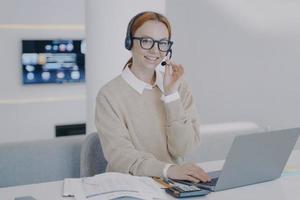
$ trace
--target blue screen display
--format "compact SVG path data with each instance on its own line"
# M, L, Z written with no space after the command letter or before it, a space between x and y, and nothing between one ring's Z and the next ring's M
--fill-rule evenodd
M85 40L22 40L22 68L23 84L37 84L60 83L68 83L85 82Z

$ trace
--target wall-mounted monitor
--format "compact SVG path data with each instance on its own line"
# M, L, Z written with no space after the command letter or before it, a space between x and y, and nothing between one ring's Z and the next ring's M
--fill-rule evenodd
M68 83L85 82L85 40L72 40L66 39L63 40L22 40L22 70L23 84L37 84L60 83Z

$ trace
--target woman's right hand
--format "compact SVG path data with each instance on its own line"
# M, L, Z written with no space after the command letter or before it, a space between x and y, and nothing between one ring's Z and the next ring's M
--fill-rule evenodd
M181 180L185 180L197 183L200 181L202 182L206 182L211 181L211 179L205 172L205 171L195 164L193 163L185 163L187 164L177 165L173 165L168 168L167 173L167 177L173 179Z

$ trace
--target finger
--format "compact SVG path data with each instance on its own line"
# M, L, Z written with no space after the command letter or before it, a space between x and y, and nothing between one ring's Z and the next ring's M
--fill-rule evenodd
M184 73L184 69L182 65L180 65L178 66L178 70L182 75Z
M165 76L166 74L171 75L171 66L167 64L166 66L165 64Z
M204 171L202 172L198 171L197 174L198 177L196 178L199 178L201 181L206 182L211 181L211 179Z
M172 67L174 74L174 76L179 77L181 77L183 75L184 71L182 66L178 65L179 66L173 66L173 69Z
M171 66L172 70L173 72L173 70L175 66L175 65L171 60L169 64Z
M203 182L205 182L209 181L205 176L205 175L196 171L191 171L193 172L189 173L189 175L197 179L199 183L199 180Z
M170 61L170 64L175 67L178 67L178 64L174 63L175 62Z
M185 174L186 174L191 177L197 180L197 181L194 180L193 182L197 182L201 181L204 182L211 181L205 177L205 172L202 173L199 169L200 168L195 167L197 166L193 164L189 164L185 167L187 167L185 170Z
M198 172L197 177L198 179L203 182L207 182L211 181L210 177L209 177L205 174L201 173L200 175Z
M207 175L203 169L194 164L191 165L192 169L192 173L191 175L200 180L204 182L211 181L211 178Z
M177 67L176 66L172 66L173 75L177 75L178 73L179 72Z
M169 74L172 75L173 73L173 67L170 63L169 68Z
M205 182L207 182L204 176L196 170L191 170L187 173L189 176L193 176L192 177L197 179L199 183L199 180Z
M193 176L188 175L184 175L183 178L183 180L191 181L192 182L197 183L200 181L198 179L193 177Z
M175 74L174 75L178 76L182 75L182 69L181 71L180 67L176 66L173 66L172 69Z
M197 173L202 179L200 180L207 182L207 181L211 181L211 179L204 170L198 167Z
M196 165L196 166L203 176L209 180L207 181L211 181L211 177L200 167Z

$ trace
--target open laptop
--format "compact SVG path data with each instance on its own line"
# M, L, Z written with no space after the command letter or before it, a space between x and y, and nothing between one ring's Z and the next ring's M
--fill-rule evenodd
M212 179L212 181L205 183L201 183L193 184L198 187L214 191L219 191L232 188L253 184L272 180L280 177L283 170L300 134L300 128L293 128L291 129L280 130L267 132L242 135L236 136L234 140L225 162L221 171L208 172L208 174ZM183 183L192 184L185 181L178 181Z

